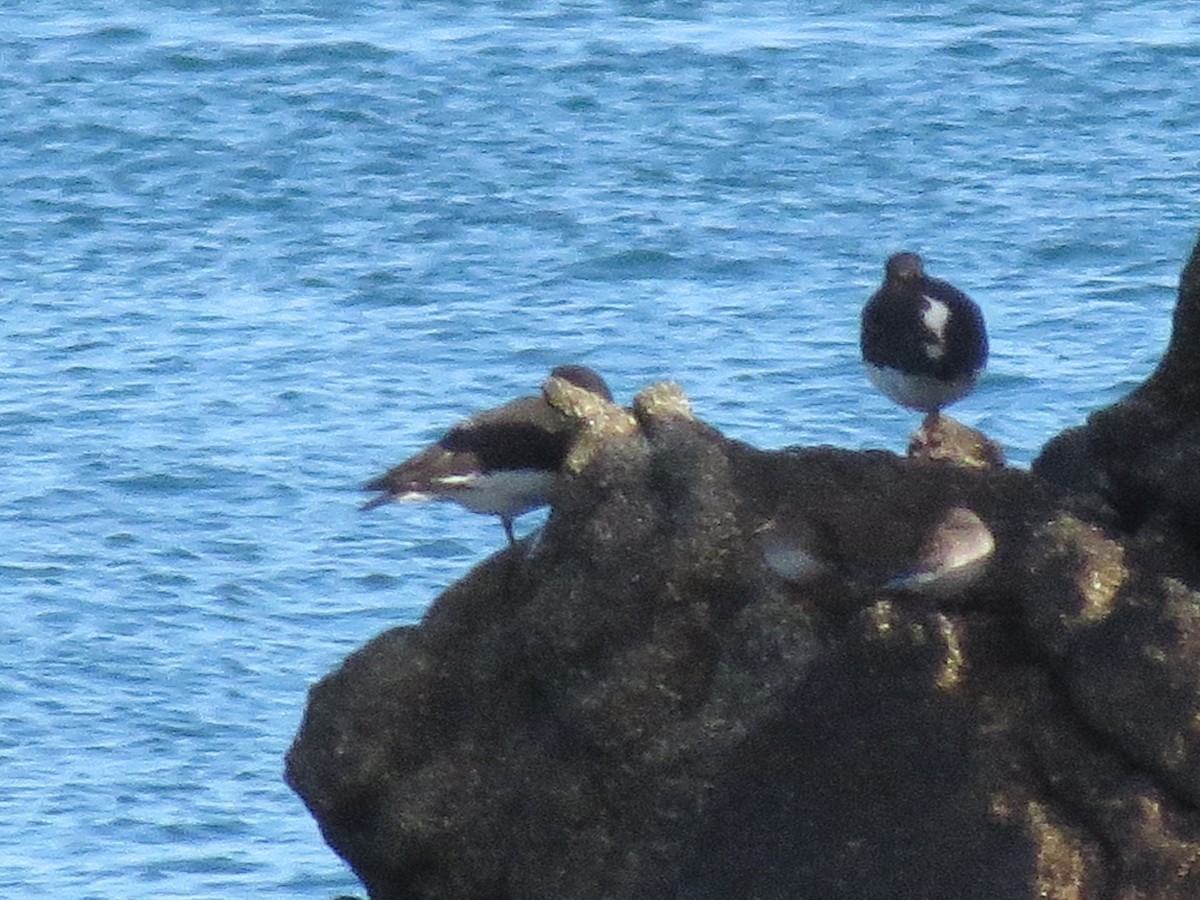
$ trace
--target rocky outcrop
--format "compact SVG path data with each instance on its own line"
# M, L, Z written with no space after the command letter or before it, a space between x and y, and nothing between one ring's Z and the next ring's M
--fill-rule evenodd
M380 634L314 687L286 771L333 848L353 866L373 900L409 898L1179 898L1200 896L1200 606L1195 500L1200 279L1200 248L1185 271L1170 352L1145 387L1051 444L1031 473L1005 468L994 445L948 420L916 441L909 457L820 447L768 453L727 439L692 416L680 391L666 384L644 392L631 413L550 382L546 398L579 419L582 430L543 532L488 560L437 599L420 624ZM923 565L950 510L969 521L968 562L937 590L909 574Z
M1171 538L1200 530L1200 466L1196 465L1200 448L1200 244L1196 245L1183 271L1168 350L1151 376L1124 399L1091 415L1085 425L1069 429L1050 441L1031 467L1034 474L1076 493L1075 502L1122 533L1135 534L1146 528ZM1194 552L1197 541L1193 538L1188 549Z

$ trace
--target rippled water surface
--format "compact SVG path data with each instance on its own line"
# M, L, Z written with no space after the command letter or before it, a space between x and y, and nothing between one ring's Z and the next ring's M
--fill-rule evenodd
M371 635L417 618L434 595L504 541L497 522L438 505L357 513L357 483L433 438L459 416L533 390L555 362L594 364L622 397L667 376L683 383L701 416L733 436L770 448L798 442L901 449L915 419L868 388L857 357L857 316L890 251L913 248L984 307L994 348L988 378L954 415L995 435L1024 466L1049 436L1127 391L1152 369L1166 342L1177 274L1200 224L1200 9L1174 2L1019 3L548 2L5 3L0 48L0 165L6 221L0 232L4 390L0 404L4 540L0 555L0 892L9 897L327 897L360 890L280 776L309 685Z

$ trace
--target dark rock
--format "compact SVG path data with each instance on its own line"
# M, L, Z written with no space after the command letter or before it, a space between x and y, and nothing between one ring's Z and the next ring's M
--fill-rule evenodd
M693 417L682 392L667 384L641 394L630 413L548 383L545 396L584 425L544 532L488 560L434 602L420 625L379 635L313 688L304 721L286 762L288 783L303 797L331 846L353 866L373 900L416 898L1179 898L1200 896L1200 575L1188 483L1169 491L1167 478L1196 478L1187 399L1192 360L1165 362L1145 388L1046 449L1036 476L1006 467L989 451L984 466L921 451L910 458L821 447L767 453L727 439ZM949 597L896 589L948 509L976 516L996 541L984 574ZM947 419L928 446L987 445ZM1185 274L1180 304L1200 308L1196 255ZM767 561L789 550L817 561L802 571ZM1177 313L1172 349L1194 332L1196 315ZM1141 431L1118 435L1122 415Z
M948 462L962 466L980 468L998 468L1005 464L1003 448L997 443L978 430L970 428L945 415L940 414L926 419L912 437L908 449L908 458L921 459L933 462Z
M1065 432L1050 442L1031 466L1034 474L1071 490L1089 520L1110 522L1130 535L1147 526L1156 531L1192 533L1191 550L1197 550L1196 534L1200 532L1200 433L1200 243L1196 244L1181 276L1169 348L1150 378L1122 400L1091 415L1085 425Z

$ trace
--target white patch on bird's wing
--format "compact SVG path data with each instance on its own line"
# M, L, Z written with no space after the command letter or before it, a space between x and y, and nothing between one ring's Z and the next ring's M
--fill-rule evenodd
M452 489L457 488L470 487L481 478L481 474L472 472L472 473L437 476L431 483L439 487Z
M927 295L921 296L925 303L925 307L922 313L922 321L925 327L933 336L932 340L924 342L924 348L927 355L934 360L939 360L945 355L945 329L950 316L950 309L945 303Z

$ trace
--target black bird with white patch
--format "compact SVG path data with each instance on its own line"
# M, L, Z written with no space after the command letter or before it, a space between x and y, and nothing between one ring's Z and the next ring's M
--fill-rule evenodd
M364 485L364 490L383 492L362 506L365 511L392 501L450 500L473 512L500 516L510 544L515 543L512 524L515 517L549 503L550 490L568 452L579 424L551 405L540 395L524 397L460 421L434 444ZM554 368L551 374L611 401L612 396L605 382L595 371L583 366L567 365Z
M911 252L900 252L887 259L884 284L871 296L861 315L861 350L870 380L882 392L900 405L927 413L927 421L936 420L940 410L970 394L987 362L988 342L982 312L968 296L948 283L925 275L921 256Z

